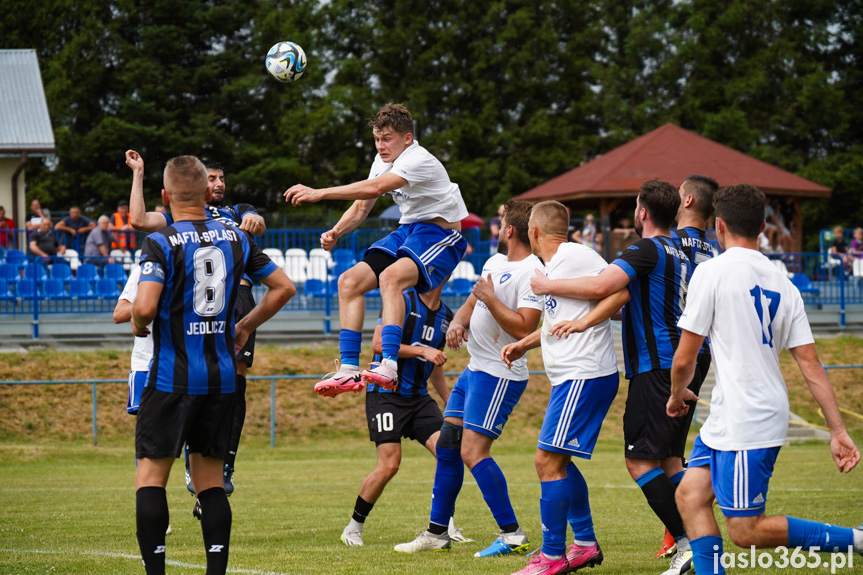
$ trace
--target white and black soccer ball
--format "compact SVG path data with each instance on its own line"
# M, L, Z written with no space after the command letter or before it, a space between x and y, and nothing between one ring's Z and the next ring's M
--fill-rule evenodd
M280 82L289 83L297 80L301 78L306 69L307 59L303 50L300 46L293 42L277 42L268 52L265 61L266 68L270 75Z

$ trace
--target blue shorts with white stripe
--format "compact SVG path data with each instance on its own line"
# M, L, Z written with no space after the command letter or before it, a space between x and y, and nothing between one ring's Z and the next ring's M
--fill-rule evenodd
M780 448L775 447L738 451L725 451L715 450L705 445L699 435L695 440L688 464L689 468L710 466L711 481L718 506L726 517L734 517L759 516L765 509L769 483Z
M616 372L610 375L591 379L568 380L553 387L541 430L537 446L541 449L575 456L590 460L603 421L618 391L620 376Z
M383 251L397 258L410 257L417 265L420 271L420 280L416 287L418 292L424 293L442 284L453 272L465 253L467 242L459 231L448 230L436 225L427 223L402 224L395 230L370 246L366 253L375 249Z
M463 418L464 427L496 439L500 436L508 418L527 386L528 380L516 381L496 377L482 371L473 371L468 368L461 375L454 386L444 412L444 417Z

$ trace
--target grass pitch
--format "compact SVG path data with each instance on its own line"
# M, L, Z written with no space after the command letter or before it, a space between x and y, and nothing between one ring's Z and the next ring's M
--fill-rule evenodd
M472 554L492 542L496 526L469 472L456 507L456 524L477 542L455 545L450 552L404 555L391 551L394 544L411 540L427 523L435 461L418 444L405 444L403 465L367 520L363 548L346 548L338 539L349 518L361 479L374 467L374 445L358 439L289 442L273 449L258 439L243 442L238 459L236 491L231 500L234 517L229 572L254 574L381 573L422 573L511 574L526 565L523 557L476 559ZM144 573L138 557L135 524L132 446L119 442L98 447L58 443L0 445L0 573ZM615 440L601 440L592 462L576 462L587 478L596 528L606 561L591 574L662 573L668 561L654 558L663 530L624 468L621 445ZM859 469L844 477L835 470L826 444L790 446L782 450L769 494L768 512L855 526L863 519L863 473ZM508 479L510 492L518 517L536 547L541 543L538 502L540 491L532 461L537 432L505 434L493 451ZM186 493L179 461L167 486L173 534L167 537L168 572L185 574L204 573L205 559L199 523L190 514L194 499ZM852 568L839 569L838 573L863 573L863 558ZM754 568L736 572L785 573L783 569ZM726 538L727 551L738 551ZM808 572L830 572L820 568Z

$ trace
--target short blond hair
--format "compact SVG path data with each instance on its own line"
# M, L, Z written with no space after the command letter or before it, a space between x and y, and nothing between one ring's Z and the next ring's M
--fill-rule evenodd
M183 203L191 202L199 198L204 201L208 183L207 169L197 157L187 155L173 158L167 162L163 175L164 186L170 198Z
M544 201L534 205L531 214L531 220L534 226L538 228L546 235L563 236L567 235L569 227L569 211L562 203L555 201Z

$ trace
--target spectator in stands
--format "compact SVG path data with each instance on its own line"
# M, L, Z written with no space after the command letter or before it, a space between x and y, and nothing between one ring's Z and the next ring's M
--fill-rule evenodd
M60 220L54 227L55 231L63 232L60 236L62 242L67 248L70 247L80 250L83 244L83 236L96 227L96 222L82 215L79 206L72 206L69 211L69 215Z
M118 249L130 251L136 249L136 233L129 220L129 205L127 200L120 200L117 207L117 211L113 213L109 222L109 230L114 233L114 242L112 246Z
M851 242L849 252L853 258L859 259L863 258L863 227L857 227L853 233L853 238ZM2 210L1 206L0 210ZM2 215L1 211L0 215Z
M596 241L597 229L595 223L593 214L587 214L585 217L582 229L574 231L570 237L571 241L596 249Z
M109 230L110 219L104 215L98 218L98 226L91 231L86 240L84 251L84 256L91 258L91 262L99 262L106 261L109 263L114 263L110 258L106 259L110 252L110 247L114 241L114 237Z
M782 208L776 198L771 198L765 208L765 226L764 233L767 237L774 252L780 252L788 253L793 251L793 238L789 228L782 215Z
M850 273L853 256L849 253L847 244L844 237L844 229L840 226L836 226L833 230L834 238L829 248L828 252L831 258L838 260L842 262L845 273Z
M31 201L30 207L30 211L27 215L25 221L25 228L28 230L34 230L38 229L43 217L43 210L39 201L35 199Z
M5 255L7 249L14 246L14 232L8 232L3 230L15 229L15 222L11 219L6 217L4 207L0 205L0 255Z
M54 231L51 220L46 217L42 217L37 231L32 234L30 238L29 245L30 252L34 259L42 258L45 264L55 260L57 255L62 255L65 251L66 247L60 244Z
M497 215L489 221L490 235L491 233L490 244L490 253L495 254L497 253L498 241L500 230L501 219L505 210L505 205L500 205L497 211Z
M157 204L154 209L155 212L160 213L167 213L167 210L165 206L161 204Z

